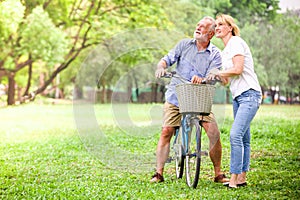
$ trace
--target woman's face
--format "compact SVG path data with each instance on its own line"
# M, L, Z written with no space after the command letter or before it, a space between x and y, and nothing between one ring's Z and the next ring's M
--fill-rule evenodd
M216 21L215 36L218 38L223 38L227 36L228 34L232 35L232 27L227 24L227 23L222 20L223 19L218 18Z

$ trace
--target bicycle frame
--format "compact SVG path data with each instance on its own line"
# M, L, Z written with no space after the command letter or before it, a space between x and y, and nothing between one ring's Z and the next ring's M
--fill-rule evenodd
M187 115L183 115L181 126L182 126L182 134L183 132L182 137L184 138L182 138L184 149L184 154L185 152L184 156L186 156L189 151L189 145L188 145L190 137L189 132L191 131L190 122L191 118L192 120L192 115L190 114L185 114Z

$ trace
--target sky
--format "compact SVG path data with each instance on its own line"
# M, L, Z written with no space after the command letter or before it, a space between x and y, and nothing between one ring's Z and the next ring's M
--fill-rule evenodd
M279 5L283 12L284 11L287 9L291 9L289 10L296 9L300 9L300 0L280 0Z

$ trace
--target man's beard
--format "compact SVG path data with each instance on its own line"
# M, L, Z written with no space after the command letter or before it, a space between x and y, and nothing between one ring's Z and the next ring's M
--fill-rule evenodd
M197 35L195 31L194 34L194 39L195 39L201 42L204 42L208 41L208 32L207 34L203 34L199 35L198 33Z

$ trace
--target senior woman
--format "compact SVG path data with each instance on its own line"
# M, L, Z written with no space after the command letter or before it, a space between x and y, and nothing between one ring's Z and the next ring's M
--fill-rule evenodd
M254 68L253 60L251 52L247 44L240 36L239 29L230 15L220 14L216 16L216 37L221 39L225 46L222 52L222 62L223 70L218 72L219 79L220 77L224 84L230 83L230 89L233 99L233 106L234 120L230 132L230 142L231 146L230 161L230 174L231 172L230 182L223 185L233 188L247 185L246 178L246 174L249 170L250 162L250 124L259 108L261 101L261 89Z

